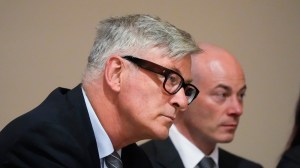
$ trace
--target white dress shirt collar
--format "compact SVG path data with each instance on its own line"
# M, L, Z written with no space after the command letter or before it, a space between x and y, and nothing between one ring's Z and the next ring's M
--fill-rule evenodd
M82 89L82 90L85 102L91 122L96 141L98 152L100 159L100 167L107 167L105 166L104 165L104 157L105 157L112 153L114 150L112 143L109 137L101 124L94 111L87 97L83 88ZM120 151L117 152L120 154Z
M172 125L170 129L169 136L174 145L178 152L185 168L195 168L202 158L205 156L203 152L193 144L179 132L175 126L176 125ZM213 159L217 166L218 168L218 147L215 147L214 151L209 156Z

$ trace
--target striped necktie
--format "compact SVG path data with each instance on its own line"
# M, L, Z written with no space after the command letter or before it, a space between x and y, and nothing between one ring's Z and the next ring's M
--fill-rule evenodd
M204 157L199 163L199 165L198 163L199 168L216 168L216 165L211 157Z
M123 168L123 165L121 159L119 155L115 150L114 152L106 157L105 158L105 162L107 167L110 168Z

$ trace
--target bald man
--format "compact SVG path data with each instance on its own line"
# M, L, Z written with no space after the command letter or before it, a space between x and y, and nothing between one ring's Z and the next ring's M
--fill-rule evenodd
M243 113L243 100L246 90L245 76L241 66L234 56L223 49L209 44L199 44L200 48L204 50L202 53L192 56L192 69L193 83L200 89L200 93L193 103L191 103L187 111L177 114L174 124L171 128L169 134L169 138L163 141L152 140L142 145L141 146L147 154L151 161L154 168L200 168L204 164L210 164L210 168L260 168L263 166L228 152L218 147L217 143L228 143L232 141L236 130L238 126L240 117Z

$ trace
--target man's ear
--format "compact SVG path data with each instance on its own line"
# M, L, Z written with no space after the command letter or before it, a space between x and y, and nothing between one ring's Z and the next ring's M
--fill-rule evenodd
M113 90L117 92L121 91L120 90L121 82L121 73L123 69L123 65L122 58L118 56L113 56L109 57L106 63L105 70L105 80L108 86Z

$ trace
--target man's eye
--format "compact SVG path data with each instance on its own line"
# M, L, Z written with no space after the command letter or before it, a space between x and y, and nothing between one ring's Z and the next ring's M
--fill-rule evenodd
M245 93L241 93L239 96L241 100L245 97Z
M224 102L229 95L228 93L224 92L218 92L214 94L214 98L216 102Z
M179 82L180 81L177 75L173 74L172 74L168 76L168 83L172 85L177 85Z
M217 93L216 95L220 97L226 98L227 96L228 98L228 94L226 93Z

